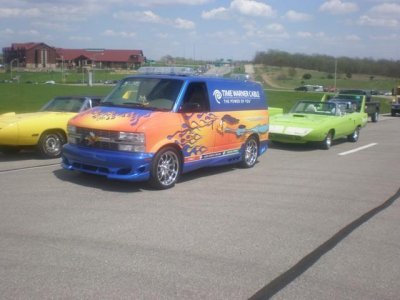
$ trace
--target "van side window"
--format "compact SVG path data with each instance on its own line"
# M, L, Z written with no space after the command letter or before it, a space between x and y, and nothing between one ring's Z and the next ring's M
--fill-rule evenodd
M209 101L206 86L204 82L194 82L190 83L186 91L182 105L179 112L208 112L210 108L209 107Z

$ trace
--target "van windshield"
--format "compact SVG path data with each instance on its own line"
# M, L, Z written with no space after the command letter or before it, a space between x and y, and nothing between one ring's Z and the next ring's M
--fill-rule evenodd
M171 110L177 98L182 87L183 81L176 79L152 78L130 77L132 78L127 78L120 82L115 88L103 101L100 105L107 106L140 107L146 109L170 111Z

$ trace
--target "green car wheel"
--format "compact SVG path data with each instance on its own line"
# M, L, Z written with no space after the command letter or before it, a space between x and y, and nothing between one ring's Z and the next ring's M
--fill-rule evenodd
M361 127L357 126L352 134L347 137L348 141L353 142L357 142L359 138L360 128Z
M329 131L322 143L321 145L323 150L329 150L332 144L333 136L333 132L331 131Z

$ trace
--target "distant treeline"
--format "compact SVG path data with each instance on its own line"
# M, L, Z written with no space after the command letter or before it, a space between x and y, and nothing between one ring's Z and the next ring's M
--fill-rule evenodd
M254 59L254 63L282 67L300 68L330 73L335 73L335 59L337 62L337 72L347 74L356 74L379 75L398 78L400 75L400 61L381 59L377 60L370 58L362 58L336 57L325 55L320 55L316 54L312 55L298 54L291 54L287 52L276 50L270 50L267 52L257 52Z

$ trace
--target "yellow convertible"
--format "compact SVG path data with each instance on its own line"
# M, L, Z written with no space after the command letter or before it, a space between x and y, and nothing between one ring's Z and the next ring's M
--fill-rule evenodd
M48 102L39 112L17 114L14 112L7 113L0 115L0 151L6 154L19 152L22 149L35 147L38 152L44 157L49 158L55 158L61 155L62 146L66 141L66 129L68 120L80 112L96 106L100 103L101 98L97 97L90 97L69 96L65 97L57 97Z

